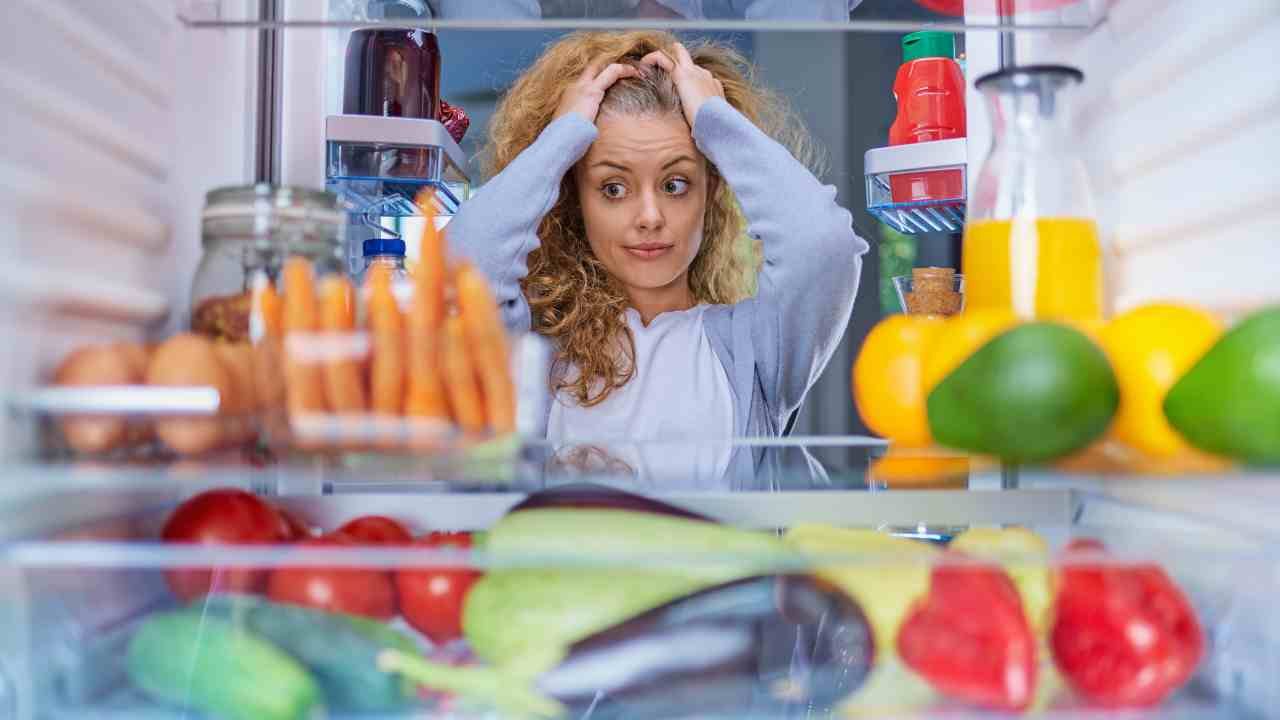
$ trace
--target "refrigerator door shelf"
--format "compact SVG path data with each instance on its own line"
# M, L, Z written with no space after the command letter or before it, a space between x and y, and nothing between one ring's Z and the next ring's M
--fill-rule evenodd
M906 234L937 232L957 233L963 229L967 198L967 141L963 138L870 149L864 155L864 166L868 211L897 231Z
M354 115L335 115L326 117L326 187L341 197L349 212L375 218L452 215L469 194L472 183L463 170L466 160L463 152L441 123L434 120ZM423 190L431 191L431 207L420 207L418 199Z

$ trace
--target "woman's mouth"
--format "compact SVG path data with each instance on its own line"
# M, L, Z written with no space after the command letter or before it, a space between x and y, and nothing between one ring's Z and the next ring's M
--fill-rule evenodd
M649 260L658 258L668 253L674 246L673 244L653 243L642 243L633 245L624 245L623 249L632 256L640 259Z

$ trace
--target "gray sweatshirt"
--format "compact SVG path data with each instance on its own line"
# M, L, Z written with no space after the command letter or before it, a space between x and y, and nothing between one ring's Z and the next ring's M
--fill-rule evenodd
M732 305L711 306L703 317L708 338L729 379L734 402L735 436L777 436L827 364L848 323L857 289L863 253L869 245L852 230L850 213L835 203L836 188L823 185L781 145L770 138L721 98L712 98L698 110L692 133L697 147L715 166L734 192L747 220L749 235L762 241L764 258L756 296ZM519 333L531 329L530 310L519 283L527 274L527 255L539 245L536 229L557 200L561 178L585 154L598 133L594 124L571 112L548 125L536 140L461 207L448 228L452 247L482 270L491 282L508 328Z

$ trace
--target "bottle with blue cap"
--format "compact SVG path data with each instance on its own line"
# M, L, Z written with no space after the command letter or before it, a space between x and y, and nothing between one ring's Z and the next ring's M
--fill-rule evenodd
M380 265L387 266L390 270L393 291L401 308L407 310L411 304L413 288L412 278L406 267L406 243L400 238L372 238L364 241L362 247L364 263L359 279L360 285L364 285L371 268Z

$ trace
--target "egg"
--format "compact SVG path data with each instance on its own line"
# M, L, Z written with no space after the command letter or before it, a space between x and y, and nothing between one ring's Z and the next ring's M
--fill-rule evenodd
M253 348L246 342L217 342L214 347L219 360L230 376L232 387L232 393L221 405L221 411L227 415L227 429L233 441L244 442L252 437L254 415L260 407L255 390L255 370Z
M135 384L141 382L145 368L139 361L135 350L141 346L123 343L111 345L100 345L81 348L68 355L55 372L54 383L61 386L114 386ZM117 448L125 442L129 430L128 420L124 417L83 415L61 418L59 425L68 445L78 453L93 454L107 452Z
M191 387L211 387L220 394L220 413L238 405L240 401L232 375L224 365L213 342L206 338L185 332L171 338L158 346L150 358L146 378L147 385L154 386ZM165 444L180 454L200 454L216 448L225 443L221 417L167 417L156 420L155 431Z

